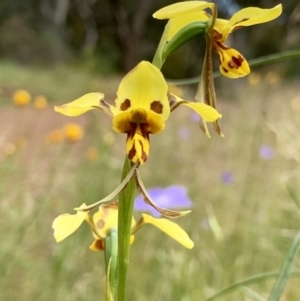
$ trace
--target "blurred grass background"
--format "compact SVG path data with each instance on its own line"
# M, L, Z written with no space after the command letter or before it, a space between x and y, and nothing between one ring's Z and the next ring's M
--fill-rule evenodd
M125 136L112 132L110 117L95 111L73 119L54 113L53 106L68 102L88 92L99 91L106 94L106 100L113 102L121 76L142 59L151 60L165 23L152 19L151 14L160 7L174 2L167 0L154 1L142 0L137 4L128 0L105 1L101 0L76 1L70 0L13 0L0 3L0 205L2 215L0 222L0 300L103 300L105 275L102 254L87 250L93 238L85 224L69 238L57 245L50 225L55 217L83 203L93 203L111 192L119 182L124 158ZM299 128L300 127L299 59L254 70L248 78L236 80L217 78L218 111L224 114L220 124L226 138L220 138L211 131L212 139L207 139L200 130L194 114L186 108L177 108L168 121L166 131L151 137L150 159L141 169L146 187L176 185L185 185L194 204L192 214L177 220L195 242L195 249L187 250L151 226L139 230L132 248L128 284L128 300L179 301L204 300L231 284L259 273L279 270L299 227L300 213L300 149ZM269 23L236 31L229 40L247 59L300 47L299 32L300 5L297 0L288 0L283 2L283 13L281 17ZM164 74L172 79L199 75L204 49L204 39L195 39L172 54L163 68ZM278 4L265 0L217 0L220 18L228 18L236 11L247 6L269 7ZM299 278L292 278L281 301L300 301ZM13 105L14 93L23 88L31 94L31 102L22 106ZM267 298L275 280L268 280L250 287ZM250 301L241 290L223 298L224 301ZM178 91L191 100L195 92L195 85ZM44 96L47 101L37 106L37 96ZM75 127L75 134L66 136L66 129ZM299 257L294 267L300 269Z

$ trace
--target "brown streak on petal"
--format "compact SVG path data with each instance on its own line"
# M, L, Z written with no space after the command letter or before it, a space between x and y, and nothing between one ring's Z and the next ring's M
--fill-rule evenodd
M100 240L96 240L95 244L95 248L99 250L104 250L105 244L104 246L104 241Z
M235 25L243 22L249 20L249 18L244 18L243 20L239 21L232 25L234 26L231 27L235 26Z
M220 42L216 42L218 41L215 42L218 47L224 50L230 49L229 48L229 47Z
M240 68L244 60L244 58L240 55L237 57L232 56L231 60L228 63L228 67L232 69L236 69Z
M230 72L226 69L227 68L222 67L222 70L226 73Z
M143 162L146 162L148 156L147 155L145 151L144 150L143 145L141 140L138 140L138 141L140 145L142 150L142 154L141 158Z
M215 30L213 30L211 34L212 38L216 41L222 40L223 36L222 34Z
M123 111L127 110L131 105L131 103L129 99L125 99L123 103L121 104L120 109Z
M136 148L135 150L134 143L131 149L128 153L128 158L131 160L135 157L136 153Z
M162 114L163 108L163 106L161 102L157 101L153 101L150 106L150 109L155 112L159 114Z

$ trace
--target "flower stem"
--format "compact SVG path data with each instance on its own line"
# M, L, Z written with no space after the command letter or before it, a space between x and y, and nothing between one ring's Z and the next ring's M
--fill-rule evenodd
M124 191L120 194L119 201L118 226L118 245L119 249L118 268L119 273L117 301L125 301L126 293L126 283L129 260L130 243L131 227L133 212L133 208L136 191L136 184L135 179L133 176L129 181ZM130 161L126 156L124 164L122 176L122 180L126 177L132 166Z

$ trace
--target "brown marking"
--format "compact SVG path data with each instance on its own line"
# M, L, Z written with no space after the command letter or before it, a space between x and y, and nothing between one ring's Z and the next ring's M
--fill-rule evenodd
M98 229L102 229L105 225L105 224L104 220L100 219L97 223L97 227Z
M242 20L237 22L232 26L236 26L235 25L243 22L249 20L249 18L245 18Z
M230 72L226 69L227 68L222 67L222 70L226 73Z
M241 68L242 62L243 64L244 58L240 55L237 57L232 56L231 60L228 63L228 67L232 69L238 69L240 66Z
M143 162L146 162L147 159L147 155L143 148L143 145L141 140L138 140L140 144L142 150L142 154L141 158Z
M100 240L96 240L95 245L96 249L100 250L104 250L105 245L104 247L104 241Z
M150 109L158 114L162 114L163 108L163 106L161 102L157 101L153 101L150 106Z
M218 47L224 50L230 49L229 48L229 47L220 42L216 41L215 43L216 43Z
M120 109L123 111L127 110L131 105L131 103L129 99L125 99L123 103L121 104Z
M135 150L134 143L131 149L128 153L128 157L131 161L133 159L136 154L136 148Z
M132 116L131 120L132 122L137 124L146 123L147 119L147 116L145 112L141 112L141 111L136 110L132 112Z
M215 41L222 40L223 36L222 34L215 30L213 30L212 33L212 37Z

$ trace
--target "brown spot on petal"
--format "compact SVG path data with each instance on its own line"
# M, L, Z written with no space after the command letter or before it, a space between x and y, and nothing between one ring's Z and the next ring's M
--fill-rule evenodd
M234 57L234 55L228 63L228 67L232 69L239 69L237 68L241 67L242 63L243 63L244 59L240 54L238 57Z
M123 103L121 104L120 109L123 111L127 110L131 105L131 103L129 99L125 99Z
M104 220L100 219L97 223L97 227L98 229L102 229L105 225L105 224Z
M155 112L159 114L162 114L163 108L163 106L161 102L157 101L153 101L150 106L150 109Z

